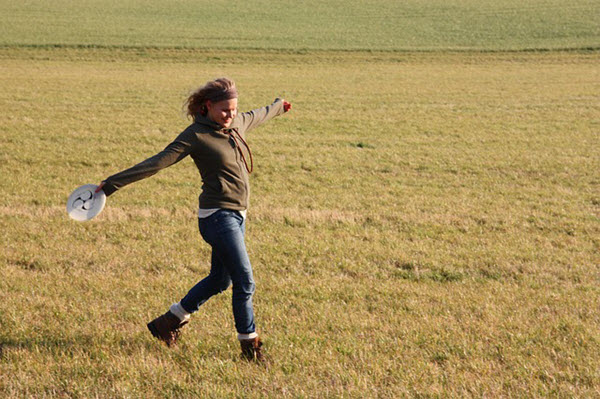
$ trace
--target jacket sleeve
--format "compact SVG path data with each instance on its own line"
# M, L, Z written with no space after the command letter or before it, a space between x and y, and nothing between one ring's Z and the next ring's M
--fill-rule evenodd
M272 104L264 107L240 114L240 122L242 131L246 132L254 128L271 119L284 113L283 100L278 97Z
M102 189L105 193L108 196L124 186L142 179L152 176L161 170L178 162L191 153L194 145L193 135L184 131L171 143L163 150L157 154L132 167L107 178Z

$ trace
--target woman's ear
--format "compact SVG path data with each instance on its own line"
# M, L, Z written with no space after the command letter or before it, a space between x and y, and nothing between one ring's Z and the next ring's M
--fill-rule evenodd
M207 111L211 111L210 110L212 107L212 102L209 100L208 99L205 103L205 107Z

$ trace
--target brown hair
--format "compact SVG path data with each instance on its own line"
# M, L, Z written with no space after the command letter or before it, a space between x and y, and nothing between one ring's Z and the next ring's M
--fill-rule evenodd
M208 82L203 86L195 90L187 99L183 105L187 115L193 118L198 114L206 115L207 111L206 106L206 101L216 102L233 98L237 98L237 91L234 81L224 77Z

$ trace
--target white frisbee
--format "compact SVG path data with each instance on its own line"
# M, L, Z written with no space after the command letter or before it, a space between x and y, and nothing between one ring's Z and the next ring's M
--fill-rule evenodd
M67 208L67 212L72 219L79 221L86 221L91 219L98 215L104 208L106 201L106 195L101 189L98 193L94 193L98 186L91 184L86 184L75 189L68 198L66 208Z

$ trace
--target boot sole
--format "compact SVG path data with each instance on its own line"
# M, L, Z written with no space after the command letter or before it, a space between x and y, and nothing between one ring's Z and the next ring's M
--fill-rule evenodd
M155 325L151 322L147 324L147 326L152 335L157 339L165 344L166 344L167 347L172 348L176 346L176 342L171 342L164 339L160 334L158 330Z

